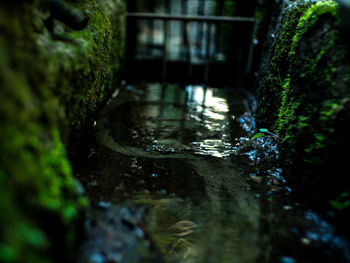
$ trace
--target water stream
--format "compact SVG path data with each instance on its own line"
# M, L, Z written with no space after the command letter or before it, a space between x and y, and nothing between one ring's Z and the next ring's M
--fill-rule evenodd
M126 86L117 90L105 109L101 112L81 149L75 170L86 191L87 196L92 205L86 223L86 237L79 254L80 262L143 262L224 263L279 262L283 263L306 262L346 262L348 258L345 240L334 233L334 229L318 215L294 202L290 197L292 191L283 177L281 169L276 165L278 137L272 136L250 139L256 131L254 116L255 97L247 91L239 89L227 90L198 86L145 84L134 86Z

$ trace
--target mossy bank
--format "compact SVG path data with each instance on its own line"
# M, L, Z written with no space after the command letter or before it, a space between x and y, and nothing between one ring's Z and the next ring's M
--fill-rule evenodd
M41 262L66 261L76 244L78 227L86 203L79 186L73 177L71 166L67 158L66 143L70 134L79 130L89 121L91 114L100 106L105 94L111 91L111 71L118 68L119 59L112 57L112 48L121 47L117 52L122 52L123 42L122 30L112 31L118 27L117 23L112 26L110 20L97 1L27 1L1 2L0 7L0 95L0 207L1 211L0 222L0 262ZM73 15L79 12L87 17L88 23L81 28L76 30L70 25L56 17L55 4L63 5L63 11L71 7ZM119 19L124 14L118 9ZM48 26L48 20L53 21L52 26Z
M350 189L345 172L347 168L347 158L343 153L348 151L350 144L349 134L350 128L348 124L350 119L350 72L348 51L340 30L341 21L338 15L339 5L334 1L296 1L284 9L277 32L273 32L275 37L274 44L263 70L263 78L259 87L260 102L258 114L261 127L268 128L282 138L280 143L281 159L281 164L290 181L294 183L296 192L309 200L318 200L318 206L327 209L332 206L336 209L341 209L341 203L336 201L338 196Z

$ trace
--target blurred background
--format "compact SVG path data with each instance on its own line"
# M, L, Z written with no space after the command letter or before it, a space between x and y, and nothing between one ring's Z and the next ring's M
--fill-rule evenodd
M242 83L245 77L250 70L253 51L253 45L258 41L253 39L255 7L257 1L207 0L171 0L167 1L155 0L150 1L138 0L130 0L128 4L127 37L126 52L126 79L128 83L142 80L193 83L207 83L213 85L236 85Z

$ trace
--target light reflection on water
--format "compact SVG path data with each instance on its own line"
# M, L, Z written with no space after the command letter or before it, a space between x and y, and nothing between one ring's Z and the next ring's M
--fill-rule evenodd
M199 139L204 138L202 139L191 143L191 147L195 153L203 155L209 155L220 158L228 156L233 153L228 126L227 114L229 110L228 103L226 98L220 97L216 94L214 89L200 86L190 86L185 87L188 95L188 103L187 103L189 110L187 117L187 119L196 121L200 120L202 124L202 132L197 133ZM209 136L203 133L206 132L210 132Z
M162 148L172 146L174 151L182 150L187 147L191 148L194 153L202 155L209 155L217 157L227 157L236 150L232 148L230 131L229 105L224 91L208 87L196 85L189 85L181 89L177 86L153 84L148 86L146 90L138 89L139 95L138 102L145 102L142 106L142 115L140 121L145 120L146 127L141 128L151 130L154 137L149 137L152 141L155 148Z

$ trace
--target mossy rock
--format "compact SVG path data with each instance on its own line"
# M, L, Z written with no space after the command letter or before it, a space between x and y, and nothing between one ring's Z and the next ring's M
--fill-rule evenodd
M123 0L98 0L99 4L105 12L109 19L111 23L113 35L112 33L112 62L109 69L110 73L115 77L111 79L111 85L113 88L116 82L120 81L120 77L121 69L124 64L124 58L126 35L126 2Z
M347 179L343 174L346 169L346 158L343 153L350 147L349 135L350 129L347 124L350 120L350 110L349 103L350 93L349 78L350 70L346 47L339 33L338 4L333 1L325 1L311 2L297 1L284 12L281 24L263 81L259 91L261 98L258 116L262 120L260 125L269 127L283 139L280 146L281 156L281 163L291 182L295 183L299 192L308 197L317 197L322 206L327 206L327 200L334 198L340 192L350 187L346 183Z
M283 81L287 76L290 66L290 62L288 57L300 17L311 4L301 2L292 8L291 7L284 10L280 23L278 26L278 32L268 33L277 39L268 41L273 47L269 47L271 51L270 57L267 58L266 68L263 72L263 77L258 91L259 93L259 102L258 121L264 126L271 128L276 120L281 102L281 98L282 88L284 84Z
M73 177L71 166L68 160L65 143L70 132L80 129L89 119L92 113L98 108L109 85L112 50L112 28L109 20L102 8L93 1L70 1L71 6L87 13L90 22L85 29L75 31L59 21L55 21L54 33L48 30L44 22L50 14L39 1L30 1L0 2L0 27L2 32L0 36L0 141L0 207L1 211L0 222L0 262L65 262L69 259L73 260L72 252L77 243L78 233L86 203L79 185Z
M75 6L84 11L89 17L89 23L83 30L75 31L56 20L54 29L62 40L58 41L42 24L37 30L39 31L37 37L39 46L46 60L48 81L51 86L50 88L59 99L64 108L64 113L69 122L69 127L76 131L81 128L102 101L106 86L105 85L110 77L109 67L111 63L112 45L112 29L108 18L101 8L93 1L83 1Z

